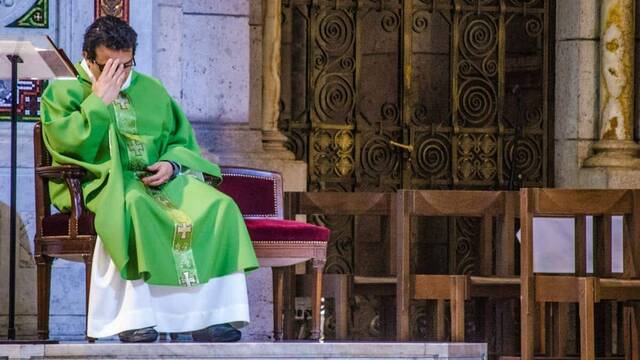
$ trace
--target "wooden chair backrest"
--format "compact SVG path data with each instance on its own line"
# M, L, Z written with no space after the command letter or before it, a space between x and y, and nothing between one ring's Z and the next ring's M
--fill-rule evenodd
M406 215L411 216L452 217L482 217L482 229L479 247L480 259L477 273L484 276L495 275L509 276L515 274L515 219L518 215L518 193L509 191L439 190L403 190L406 204ZM499 221L499 231L495 245L497 261L494 261L493 225L494 217Z
M267 218L284 219L283 200L283 185L281 173L242 167L222 166L221 169L223 181L216 187L221 191L233 198L238 205L245 219L258 218Z
M611 276L612 241L611 236L611 217L616 215L624 217L623 231L624 271L623 277L636 277L640 275L640 192L636 190L590 189L552 189L528 188L521 190L520 194L522 245L522 265L521 270L531 274L534 272L533 265L533 217L566 217L575 219L575 234L574 238L575 254L575 275L582 276L587 275L586 262L586 216L594 216L594 274L600 276Z
M41 224L44 217L50 215L50 208L51 206L48 187L48 180L35 174L35 195L36 217L36 237L39 237L42 233ZM34 127L33 143L34 145L34 169L44 166L51 166L52 162L51 156L47 150L43 140L42 129L42 124L38 121Z

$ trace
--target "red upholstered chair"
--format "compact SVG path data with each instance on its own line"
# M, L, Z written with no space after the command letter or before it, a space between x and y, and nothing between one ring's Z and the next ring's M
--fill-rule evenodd
M243 215L261 266L272 267L273 276L274 310L274 338L280 341L283 337L283 312L286 269L295 264L311 260L313 269L312 304L312 322L311 337L317 340L320 336L320 308L322 288L322 275L326 257L326 250L330 234L327 228L283 218L283 187L282 178L279 173L246 168L230 167L222 167L223 181L216 187L236 201Z

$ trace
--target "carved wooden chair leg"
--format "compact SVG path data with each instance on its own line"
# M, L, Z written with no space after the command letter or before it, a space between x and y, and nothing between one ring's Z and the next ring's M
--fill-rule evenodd
M51 268L53 260L52 258L40 255L35 257L35 259L37 266L37 287L38 291L37 296L37 325L38 337L43 340L49 339L49 312L50 296L51 274Z
M295 339L295 314L296 280L295 265L292 266L287 266L285 269L284 283L286 284L283 291L284 295L284 312L283 339Z
M465 311L464 306L466 297L465 288L466 276L451 276L450 281L450 293L451 329L451 341L456 342L464 342L465 334Z
M85 334L87 334L88 326L88 320L89 300L91 281L92 256L86 255L82 257L85 267L85 315L86 313L85 322ZM86 340L91 343L95 343L96 339L86 335Z
M321 309L322 287L322 278L325 261L326 260L312 259L313 273L313 281L311 301L312 301L312 321L311 340L319 340L321 337Z
M284 282L285 268L281 267L272 267L273 285L273 305L274 327L274 340L279 341L283 340L283 312L284 290Z
M349 294L351 278L350 276L340 276L337 281L335 296L334 295L336 323L336 338L339 340L344 340L348 338L348 328L350 313Z

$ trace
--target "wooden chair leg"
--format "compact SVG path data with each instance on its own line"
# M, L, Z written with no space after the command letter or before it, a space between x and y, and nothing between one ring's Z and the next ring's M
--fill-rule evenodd
M409 213L409 197L407 192L403 190L399 190L394 197L391 206L391 221L393 225L392 234L392 239L396 244L395 256L397 281L396 286L396 341L408 341L410 338L410 329L411 281L410 270L411 226L411 217Z
M640 360L640 306L637 302L633 302L631 306L631 311L632 317L630 318L631 322L630 322L632 333L631 331L632 337L632 355L631 360Z
M516 335L517 333L514 325L516 322L516 306L513 300L502 300L498 302L496 309L497 314L496 317L496 329L501 332L497 340L499 342L496 351L503 355L516 355Z
M445 313L446 307L445 300L438 299L436 303L436 340L440 342L446 342L446 324Z
M37 296L37 330L39 339L45 340L49 338L49 314L50 296L51 274L51 267L53 262L53 258L41 255L37 255L35 259L37 266L37 287L38 291Z
M552 310L552 303L546 303L548 302L540 303L536 302L534 306L535 310L534 330L535 334L534 343L534 353L548 357L552 356L553 344L551 334L553 333Z
M312 319L311 340L319 340L321 337L321 309L322 287L322 278L325 261L326 260L314 259L312 261L313 271L312 300Z
M91 279L92 256L87 255L83 256L83 260L85 267L85 315L86 313L85 320L85 334L87 334L88 326L88 313L90 293ZM86 335L86 340L91 343L95 342L96 339Z
M640 343L638 321L637 307L630 303L624 303L623 313L624 343L625 360L636 360L640 359Z
M567 357L567 351L566 347L567 343L567 335L570 330L568 324L569 321L570 303L552 303L552 310L553 317L552 321L553 327L552 332L549 337L552 343L552 347L553 349L550 355L556 357Z
M346 340L348 336L348 321L350 313L349 302L349 283L352 278L345 276L339 276L336 292L334 297L335 307L336 329L336 340Z
M273 287L273 306L274 328L274 340L279 341L283 340L283 312L284 290L284 282L285 268L281 267L272 267Z
M533 265L533 218L529 206L529 199L533 194L531 189L521 189L520 194L520 211L521 243L520 247L521 259L520 263L521 291L520 299L521 303L520 311L521 315L520 319L521 327L521 360L533 360L534 356L535 332L535 279Z
M296 276L295 265L285 268L284 284L286 284L283 289L284 299L284 315L283 319L284 323L283 334L283 339L291 339L295 338L295 311L296 283Z
M595 339L594 328L595 324L594 315L594 308L595 300L594 289L595 283L594 278L580 278L579 282L580 300L579 304L580 322L580 356L581 360L595 360Z
M465 336L465 313L464 308L466 295L465 292L465 284L466 276L451 276L450 281L450 293L451 329L451 342L464 342Z
M483 308L483 336L484 342L488 343L488 346L491 348L493 341L493 349L497 348L497 339L493 339L495 336L498 322L496 320L496 303L494 299L490 298L482 299L481 305Z

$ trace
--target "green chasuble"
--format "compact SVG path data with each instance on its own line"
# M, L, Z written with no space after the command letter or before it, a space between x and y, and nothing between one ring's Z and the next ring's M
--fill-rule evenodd
M74 164L85 168L89 174L83 183L84 196L87 207L96 214L95 228L111 258L125 279L144 279L148 284L191 286L207 282L211 278L258 268L258 263L240 210L231 198L202 181L202 172L221 179L220 168L202 157L189 122L179 107L158 80L136 72L132 73L130 84L111 105L107 105L92 92L89 77L78 63L76 67L80 75L77 80L61 80L51 83L42 95L41 107L44 141L53 158L54 164ZM182 173L158 188L146 187L139 178L147 166L162 160L174 161L182 166ZM53 204L62 211L70 209L70 199L65 185L50 182L50 194Z

